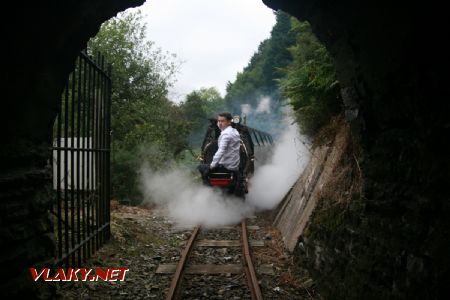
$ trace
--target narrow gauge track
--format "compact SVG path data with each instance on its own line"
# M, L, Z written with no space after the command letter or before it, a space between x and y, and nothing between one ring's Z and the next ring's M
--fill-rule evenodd
M263 299L258 282L258 281L251 257L250 248L247 232L247 227L245 219L241 221L241 245L244 268L247 280L247 285L250 291L252 299L257 300ZM201 226L196 226L193 231L180 256L180 259L176 267L166 299L179 299L181 288L181 284L185 267L188 261L198 235L201 230Z

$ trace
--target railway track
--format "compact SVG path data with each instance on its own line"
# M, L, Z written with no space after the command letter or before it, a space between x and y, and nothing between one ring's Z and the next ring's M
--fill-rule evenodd
M256 272L251 257L251 249L248 237L246 220L242 220L240 226L240 246L242 250L242 268L245 274L247 285L252 299L256 300L263 299L259 285ZM202 230L200 226L196 226L193 231L182 252L174 273L166 299L181 299L181 294L183 278L186 268L192 255L193 249L195 248L196 244L199 234ZM236 241L215 241L225 245L234 245ZM211 273L217 274L212 268ZM203 274L208 272L207 269ZM202 244L205 246L206 242Z

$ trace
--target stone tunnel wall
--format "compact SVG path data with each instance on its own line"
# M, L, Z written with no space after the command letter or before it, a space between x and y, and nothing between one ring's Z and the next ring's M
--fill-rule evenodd
M450 134L447 72L449 68L449 50L444 41L448 35L449 19L443 6L436 1L426 2L295 0L262 0L270 6L281 9L311 23L313 30L330 51L336 65L347 115L355 137L359 139L363 151L360 160L365 183L364 198L344 210L335 210L326 216L312 213L310 229L303 242L303 256L320 263L307 265L317 279L322 292L331 299L430 298L436 298L448 290L449 264L450 199L447 187L450 167L448 138ZM87 40L96 33L101 23L125 8L142 4L144 0L57 1L11 2L6 11L10 18L2 18L2 38L6 45L2 63L2 105L0 116L2 135L0 183L1 245L0 259L4 271L0 283L3 295L35 295L27 268L43 263L52 256L53 242L49 234L51 229L47 213L49 202L46 187L50 185L46 163L50 153L51 129L57 110L56 103L78 52L85 47ZM331 221L335 226L324 228L320 220ZM41 289L36 295L45 295L45 289Z
M298 263L309 269L325 299L442 299L449 294L450 260L450 200L448 185L450 174L449 146L450 128L450 108L448 82L449 48L443 40L448 36L449 20L442 5L434 1L425 3L374 1L263 0L270 7L286 11L300 19L309 21L315 33L328 49L334 59L342 89L346 116L352 128L352 135L362 149L357 158L364 178L362 197L357 197L348 205L327 206L326 203L334 203L333 193L323 198L311 215L308 228L304 231L295 249Z
M58 1L10 2L5 12L9 17L2 20L2 39L3 48L2 65L2 99L0 113L0 125L2 136L0 152L0 259L2 270L0 277L0 289L3 297L23 296L28 299L39 298L48 299L54 291L48 283L38 284L33 282L28 268L34 267L38 268L53 262L55 246L52 231L52 224L48 212L50 202L51 174L47 161L51 154L50 150L53 124L58 110L57 101L64 87L67 76L73 68L75 60L80 50L84 48L89 38L95 35L102 23L124 9L142 4L145 0L101 0L99 1Z
M341 170L338 169L342 167L341 162L348 150L349 130L347 125L341 124L332 140L323 145L316 147L312 152L310 160L301 175L292 188L279 205L273 225L281 231L283 237L283 241L288 250L293 252L298 243L299 239L305 232L308 227L312 214L323 196L324 189L330 186L330 184ZM334 186L329 188L336 188Z

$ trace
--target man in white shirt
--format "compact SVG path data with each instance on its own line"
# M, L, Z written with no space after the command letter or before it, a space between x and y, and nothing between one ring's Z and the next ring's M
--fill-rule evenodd
M222 166L227 169L232 171L236 171L239 169L240 157L240 137L239 133L236 129L231 126L231 122L232 118L231 114L227 112L223 112L218 114L218 122L217 124L221 131L221 133L218 139L218 149L214 156L212 161L210 165L210 169Z

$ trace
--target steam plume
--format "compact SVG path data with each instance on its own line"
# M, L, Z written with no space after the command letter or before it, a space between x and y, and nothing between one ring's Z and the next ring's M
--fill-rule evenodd
M286 128L282 136L275 146L272 157L266 164L259 166L250 182L249 193L246 202L259 210L270 209L274 208L282 199L301 174L310 157L309 151L305 145L307 141L305 137L300 135L296 124L289 124Z
M270 113L271 111L270 106L271 102L271 98L267 96L260 97L258 105L256 109L256 113Z
M149 167L144 165L141 169L141 181L145 200L167 208L171 219L181 225L191 225L198 224L211 227L237 223L243 218L252 214L257 210L264 210L274 208L281 200L302 172L309 158L309 153L305 145L306 139L298 134L298 125L286 125L286 129L273 150L273 155L265 164L257 166L256 172L250 182L249 193L246 198L245 202L233 197L224 195L218 190L204 186L199 181L193 180L190 170L178 168L161 173L152 171Z

